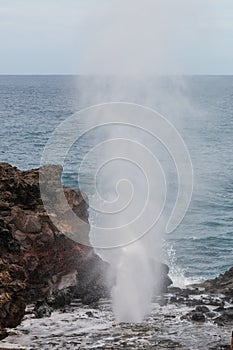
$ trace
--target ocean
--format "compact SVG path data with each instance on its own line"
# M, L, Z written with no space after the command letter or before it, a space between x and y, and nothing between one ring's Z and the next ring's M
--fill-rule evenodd
M164 256L169 265L172 277L177 285L208 278L212 278L225 271L232 266L233 243L233 151L233 76L191 76L180 78L160 78L159 83L152 80L143 83L130 81L127 86L127 96L117 94L119 100L138 103L154 108L167 117L174 125L182 136L189 150L193 165L194 177L194 188L191 204L185 217L177 229L172 233L164 236ZM101 90L96 82L96 78L72 76L0 76L0 138L1 142L0 153L0 161L10 163L22 169L34 168L39 166L44 146L54 130L60 123L75 112L92 104L113 101L116 92L110 89L111 85L109 78L101 82ZM86 138L79 145L69 156L64 168L63 180L64 184L74 187L78 186L75 173L71 166L82 160L92 142ZM91 190L93 185L86 169L86 185ZM88 96L83 98L83 88Z

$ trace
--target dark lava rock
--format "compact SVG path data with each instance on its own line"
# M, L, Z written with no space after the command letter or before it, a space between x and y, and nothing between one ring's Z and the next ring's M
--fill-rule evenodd
M217 344L215 345L210 347L209 350L230 350L230 346L226 344Z
M166 264L162 263L160 263L160 274L161 272L160 281L160 293L167 293L168 291L168 287L173 283L170 277L169 276L169 268Z
M225 309L221 311L221 315L215 319L215 321L218 325L223 326L226 324L233 324L233 307L228 307L230 308L225 308Z
M169 293L178 295L179 294L181 293L182 289L178 287L170 286L169 289Z
M2 293L0 297L0 328L13 328L20 324L21 321L24 316L25 312L26 304L23 298L21 297L15 296L15 294Z
M8 336L8 332L4 329L1 329L0 327L0 341L7 337Z
M224 307L225 303L225 298L223 297L219 298L221 297L211 297L210 295L208 304L213 306Z
M195 311L199 311L204 313L208 312L206 307L208 305L215 306L216 306L220 309L216 309L213 311L218 311L224 308L225 302L230 303L233 301L228 297L223 295L209 294L209 296L203 288L199 289L200 288L188 288L184 289L169 287L168 292L169 290L169 294L174 294L170 296L169 303L181 304L185 305L189 307L194 307L199 308ZM200 297L196 298L193 298L192 295L197 295Z
M25 312L26 304L24 299L25 281L25 276L21 269L16 265L12 264L8 264L7 260L0 258L0 328L7 328L16 327L21 321L23 317ZM18 275L22 279L16 279ZM0 235L1 233L1 227L0 229ZM10 230L9 233L10 236Z
M217 315L214 311L210 311L205 313L206 317L212 319L216 317Z
M205 322L206 318L204 313L199 311L193 310L191 311L185 315L180 318L183 319L184 319L197 322Z
M227 295L231 297L233 297L233 267L227 271L223 274L221 274L217 277L211 280L208 280L202 283L195 285L196 287L200 287L204 288L206 292L213 294L222 294Z
M36 318L39 318L50 317L53 310L46 302L37 302L33 311L34 314Z
M183 288L183 289L176 287L171 286L169 287L168 288L168 293L171 294L172 294L169 300L170 303L180 304L184 304L190 307L198 306L200 304L206 304L206 301L202 299L201 292L198 288ZM196 299L197 298L191 298L192 295L200 295L200 298Z
M233 307L228 307L230 308L226 308L223 312L222 314L230 320L232 320L233 322Z
M217 312L221 312L225 310L224 305L223 307L222 305L218 307L213 310L213 311Z
M209 313L209 308L207 306L203 305L198 305L197 307L196 305L195 311L200 312L206 314L208 311Z
M97 302L100 298L104 298L109 297L109 288L107 288L107 284L105 277L108 272L109 266L106 262L98 261L92 257L94 256L89 256L84 259L77 271L77 284L72 288L73 294L75 298L81 299L84 304L91 304Z
M192 321L203 322L205 321L205 317L204 313L197 311L193 311L191 314L191 319Z
M86 314L88 317L93 317L94 316L92 311L87 311Z
M72 300L73 294L71 288L64 288L66 289L56 291L49 297L46 300L49 306L50 306L55 309L63 308L65 306L70 304Z

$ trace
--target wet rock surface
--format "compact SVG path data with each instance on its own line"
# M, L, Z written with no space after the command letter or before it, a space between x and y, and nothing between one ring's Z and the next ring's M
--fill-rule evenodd
M208 349L212 350L229 349L233 322L232 323L233 308L227 297L223 295L215 295L202 294L203 290L195 288L180 289L171 287L168 293L161 296L154 296L151 313L145 318L144 322L138 324L122 323L116 323L112 311L111 302L107 299L101 299L88 305L84 305L82 300L72 298L69 304L59 308L50 315L45 312L50 305L42 303L37 305L42 314L39 319L35 312L35 308L28 312L21 325L16 328L16 333L7 337L2 343L7 344L17 344L28 349L41 349L45 350L56 349L130 349L177 349L184 350L191 349L200 350ZM59 306L65 305L62 302Z
M229 297L229 298L233 298L233 267L227 271L223 274L221 274L215 278L196 285L199 288L204 288L205 291L211 294L217 293L219 294L223 294Z
M160 293L167 293L168 291L168 287L173 283L170 277L169 276L169 268L166 264L162 263L159 264L159 265L160 277Z
M88 203L86 196L79 190L74 190L68 187L61 187L62 166L47 165L39 169L34 169L23 172L7 163L0 163L0 325L2 337L6 335L4 327L16 327L21 321L25 313L25 308L28 303L35 302L34 315L38 317L50 316L52 309L63 308L71 302L73 298L80 298L84 304L96 303L100 298L109 297L109 290L106 286L105 276L107 276L108 264L103 262L94 252L91 247L77 243L76 239L78 235L89 242ZM171 282L168 276L168 267L163 263L161 270L162 292L166 291ZM77 227L73 221L76 216L87 225ZM62 202L62 195L66 200L68 207Z
M0 167L0 340L4 346L17 344L28 349L84 349L102 348L107 349L132 349L136 348L149 349L153 348L160 349L224 349L229 348L227 341L233 323L232 290L233 268L215 279L184 289L169 287L172 282L168 275L169 269L164 263L161 267L162 292L167 293L162 297L155 297L152 314L140 325L116 324L113 317L109 301L99 302L100 298L109 298L109 291L106 287L105 277L108 267L94 252L92 248L79 244L67 236L68 221L63 232L51 221L45 210L40 196L39 183L39 169L21 171L4 162ZM88 203L82 192L65 187L64 193L70 207L76 215L88 223ZM49 166L45 170L59 182L61 177L62 168L58 166ZM187 343L186 338L196 330L197 339ZM203 334L207 331L211 335L207 344ZM30 303L35 303L30 312L25 307ZM16 327L15 335L8 329ZM72 237L72 227L70 226L70 237Z
M8 327L15 327L20 323L25 313L26 303L50 299L52 298L51 305L57 307L68 302L60 290L74 285L79 292L79 297L83 295L98 299L103 292L98 291L106 288L101 271L107 267L91 248L80 244L69 238L51 222L50 218L45 210L40 194L39 179L43 182L43 174L49 175L54 186L53 178L56 184L61 181L62 167L58 166L46 166L40 169L34 169L26 171L21 171L7 163L0 163L0 318L1 338L5 334L3 328ZM79 191L64 186L65 197L72 211L85 222L88 223L88 205L85 195ZM96 266L95 273L88 270ZM85 278L88 273L88 284ZM71 229L70 235L74 234Z
M36 318L50 317L52 313L53 309L44 301L45 302L37 302L34 308L33 312Z
M141 323L136 324L126 323L116 323L113 316L110 301L106 299L101 299L95 305L83 305L82 300L75 299L62 311L54 311L50 317L41 318L37 318L32 314L27 315L21 325L17 327L16 332L4 340L2 344L18 344L28 349L59 350L64 349L68 350L81 349L172 349L186 350L188 349L199 350L210 349L214 350L221 349L229 349L231 334L231 324L220 327L211 321L207 322L202 322L183 319L181 317L192 310L184 305L174 305L169 302L169 295L167 295L168 303L161 307L158 299L153 303L150 315Z
M192 308L188 313L182 315L181 319L193 322L212 322L216 325L222 327L229 325L233 326L233 306L232 281L233 276L232 274L233 270L232 268L225 273L220 275L214 279L206 281L202 283L193 285L188 288L183 289L175 287L170 287L169 289L170 297L169 302L177 305L185 305Z

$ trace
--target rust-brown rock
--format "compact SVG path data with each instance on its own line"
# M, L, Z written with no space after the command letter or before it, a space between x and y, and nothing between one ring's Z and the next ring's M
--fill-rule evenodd
M50 219L45 209L41 198L39 184L39 168L26 171L22 171L6 163L0 163L0 328L13 327L20 323L24 314L26 303L33 302L48 296L53 292L72 283L76 285L76 290L80 286L80 297L95 293L97 299L101 294L100 288L104 288L99 272L93 275L93 271L88 278L88 283L84 282L85 274L78 272L85 271L88 275L88 268L99 266L100 269L105 266L99 257L95 255L91 247L79 244L66 236ZM88 205L85 196L78 190L73 190L68 187L64 187L64 193L71 210L84 221L88 223ZM62 166L44 166L46 174L50 173L51 184L45 184L50 188L53 181L61 182ZM43 182L43 167L40 178ZM70 226L66 227L66 233Z

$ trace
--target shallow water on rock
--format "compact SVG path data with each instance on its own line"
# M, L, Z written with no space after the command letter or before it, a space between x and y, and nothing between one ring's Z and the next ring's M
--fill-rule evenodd
M221 349L229 349L230 338L232 329L230 325L222 327L218 326L212 321L207 321L203 323L184 320L180 318L192 309L184 305L177 305L173 304L161 306L157 303L153 303L153 308L151 314L147 317L143 323L137 324L116 323L112 313L110 301L101 301L95 306L84 306L77 300L67 307L62 311L54 311L50 317L41 319L35 319L33 314L28 313L20 326L10 332L10 336L0 343L3 348L16 348L20 345L20 349L41 349L45 350L56 349L65 349L69 350L78 349L178 349L182 350Z

